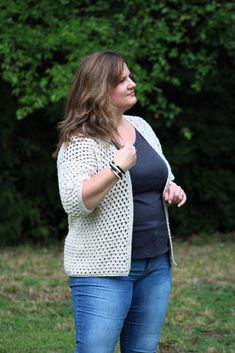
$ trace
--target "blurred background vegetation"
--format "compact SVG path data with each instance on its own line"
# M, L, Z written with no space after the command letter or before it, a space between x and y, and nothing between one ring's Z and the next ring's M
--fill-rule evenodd
M16 0L0 3L0 56L1 62L0 85L1 90L0 103L1 112L0 153L1 170L0 181L1 192L0 203L0 233L2 245L12 245L28 241L43 243L63 239L66 233L67 221L59 200L55 161L52 156L57 140L56 124L63 118L64 104L72 78L81 58L93 51L111 49L124 54L137 82L138 103L130 113L142 116L153 126L162 143L165 153L171 164L178 183L183 186L188 195L188 204L180 210L172 208L171 215L173 233L185 238L198 233L225 233L235 230L234 204L235 194L235 103L235 5L233 1L205 0L150 0L146 2L141 0L96 0L37 0Z

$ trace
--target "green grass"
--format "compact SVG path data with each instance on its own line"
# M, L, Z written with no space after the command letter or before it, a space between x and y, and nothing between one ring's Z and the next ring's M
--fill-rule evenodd
M179 266L174 270L172 295L167 316L162 335L159 353L183 353L187 352L206 353L235 353L235 347L234 333L235 329L234 310L235 288L234 280L235 268L234 255L235 249L232 235L223 238L215 236L210 237L195 237L187 242L176 242L175 247ZM67 279L63 271L63 258L62 249L57 247L48 249L25 246L0 250L0 353L74 353L74 333L70 291L67 284ZM120 352L117 346L116 353Z

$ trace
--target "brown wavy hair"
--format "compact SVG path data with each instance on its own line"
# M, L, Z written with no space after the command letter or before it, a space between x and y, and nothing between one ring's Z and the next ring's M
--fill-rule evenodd
M80 64L74 78L67 101L65 111L64 120L58 123L59 136L59 140L55 154L63 143L68 143L72 136L81 134L86 137L98 138L108 142L112 141L116 141L116 124L115 117L116 109L110 97L111 89L119 83L122 76L124 63L127 63L123 56L112 51L104 51L100 52L96 52L84 58Z

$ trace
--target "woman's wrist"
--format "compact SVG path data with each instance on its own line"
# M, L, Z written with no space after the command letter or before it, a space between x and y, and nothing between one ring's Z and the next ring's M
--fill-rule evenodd
M123 179L121 178L125 175L125 171L113 161L109 163L110 168L115 175L120 179Z

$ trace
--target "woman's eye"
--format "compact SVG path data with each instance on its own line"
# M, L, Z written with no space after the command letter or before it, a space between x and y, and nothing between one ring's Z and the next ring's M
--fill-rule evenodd
M135 81L135 75L131 73L129 76L121 78L119 82L119 83L123 83L126 79L132 79L130 80Z

